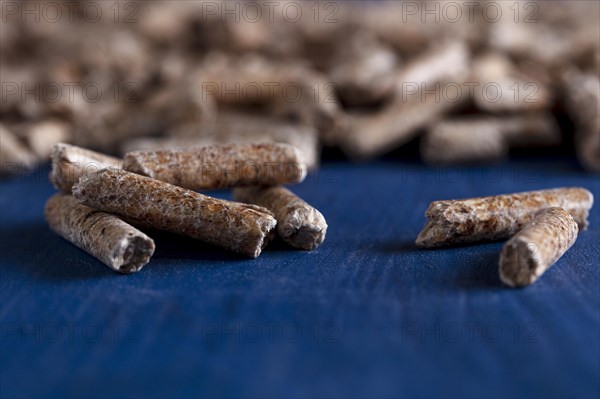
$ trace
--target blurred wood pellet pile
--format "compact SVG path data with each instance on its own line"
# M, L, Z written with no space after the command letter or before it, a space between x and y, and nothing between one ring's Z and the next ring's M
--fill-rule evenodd
M267 2L165 1L90 2L51 2L59 13L40 2L3 2L0 59L2 88L0 153L2 174L22 172L48 160L51 145L64 141L117 155L134 150L235 142L272 141L297 145L309 166L317 167L322 146L340 148L352 159L369 159L419 139L425 163L488 162L504 158L512 148L574 149L582 165L590 171L600 171L600 52L599 3L590 1L512 2L340 2L284 1ZM557 122L557 115L567 116L567 124Z

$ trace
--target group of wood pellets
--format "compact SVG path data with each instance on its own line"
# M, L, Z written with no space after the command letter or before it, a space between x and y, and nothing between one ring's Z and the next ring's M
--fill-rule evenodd
M436 165L498 161L511 151L574 152L585 169L600 172L600 119L598 110L600 83L600 37L598 1L536 1L514 2L484 0L471 2L433 1L256 1L125 1L123 2L11 2L3 11L1 60L3 97L1 105L2 171L9 174L24 171L48 159L53 143L65 142L119 156L130 151L254 141L282 142L299 147L310 167L317 167L322 147L340 149L352 160L370 159L411 143L418 145L423 161Z
M123 160L72 145L60 143L53 147L50 180L63 193L54 195L46 204L45 215L50 227L61 236L100 260L117 272L130 273L138 271L150 260L155 248L153 240L134 226L176 233L196 239L251 257L257 257L274 236L275 231L291 247L304 250L314 250L324 241L328 225L322 214L282 185L301 182L307 175L307 166L298 148L288 144L263 142L228 144L177 149L138 151L127 153ZM416 239L416 244L422 248L436 248L462 244L511 239L504 245L499 262L499 274L502 281L513 288L532 284L575 243L580 228L587 229L589 212L593 204L593 194L584 188L560 188L488 197L433 202L426 211L427 223ZM195 191L232 188L235 202L215 198Z
M45 208L45 216L51 228L60 235L100 260L115 271L129 273L138 271L150 260L155 248L153 240L133 226L176 233L206 242L249 257L257 258L276 233L291 247L304 250L313 250L323 242L327 229L327 224L322 214L282 185L301 182L306 177L307 169L297 148L288 144L263 142L215 145L188 149L174 149L129 152L122 160L73 145L59 143L53 147L50 180L62 193L49 198ZM196 190L234 188L234 198L242 202L227 201L202 194Z
M558 188L545 190L460 200L436 201L430 204L426 212L427 223L416 239L416 244L422 248L434 248L462 244L468 244L501 240L510 238L502 248L499 263L499 275L502 282L511 287L522 287L532 284L549 268L575 243L580 229L587 230L589 212L593 204L593 194L584 188Z
M136 1L11 2L2 9L0 171L4 175L24 173L51 159L53 184L63 192L49 200L45 213L52 228L117 271L132 273L147 263L154 250L153 241L133 225L181 233L255 258L276 231L292 247L311 250L323 241L327 226L322 214L281 185L303 181L308 171L319 167L322 149L339 149L351 160L366 160L415 144L424 163L446 166L497 161L506 158L511 150L574 153L585 171L600 172L600 35L598 2L490 1L348 1ZM428 212L429 223L416 242L426 247L512 237L502 254L501 274L504 281L515 286L531 283L573 243L578 229L560 207L585 228L583 211L592 205L591 194L583 189L564 189L483 199L433 203ZM223 201L194 191L234 187L234 198L246 204ZM530 266L514 265L515 254L525 254ZM564 229L574 234L567 237L545 233ZM537 250L522 248L535 237Z

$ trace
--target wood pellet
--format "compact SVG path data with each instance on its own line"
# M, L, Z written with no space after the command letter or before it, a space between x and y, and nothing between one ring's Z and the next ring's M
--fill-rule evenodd
M63 192L70 193L74 184L78 181L81 176L109 167L120 168L122 163L120 159L93 151L80 147L63 143L58 143L52 147L51 156L51 163L52 169L50 175L50 180L55 187Z
M226 111L220 113L217 118L215 128L202 135L190 136L155 137L133 139L126 141L122 147L124 153L136 151L148 151L164 149L176 149L211 146L225 144L243 144L263 142L272 142L292 145L299 150L301 157L301 163L312 169L318 167L320 155L319 133L313 126L290 122L284 120L252 115L234 111Z
M575 136L575 145L577 156L584 168L594 172L600 172L600 79L597 75L591 74L585 74L579 71L573 71L566 72L564 78L564 84L567 97L567 105L573 117L576 129Z
M51 120L40 122L25 126L23 134L28 145L36 156L41 160L46 161L50 158L53 146L58 143L70 141L70 134L68 125L63 122Z
M520 70L508 60L495 54L482 56L473 63L473 78L478 84L477 88L473 91L475 104L481 111L494 113L517 112L528 112L548 109L552 103L552 94L544 82Z
M473 162L492 162L500 160L506 157L508 153L508 143L501 131L496 126L489 124L474 124L462 122L449 121L435 124L429 130L422 140L421 147L421 154L424 161L428 163L436 163L447 164Z
M111 168L82 176L73 189L73 196L92 208L118 215L137 225L176 233L200 240L251 257L257 257L272 238L277 223L269 211L253 206L221 200L204 195L151 178L122 170Z
M323 242L328 227L325 219L321 213L289 190L283 187L251 187L247 188L238 188L234 190L234 198L238 201L260 205L272 211L277 221L277 231L280 237L288 244L293 247L305 250L313 250Z
M80 203L69 194L56 194L47 201L44 212L46 220L52 230L65 239L93 256L115 271L121 273L131 273L139 271L148 263L155 250L155 245L153 240L145 234L114 215L96 210Z
M406 143L418 135L419 130L435 122L451 111L461 107L467 97L452 99L442 94L445 86L436 84L431 90L432 94L425 94L417 93L405 96L404 101L400 99L388 105L380 111L375 113L358 113L349 114L345 123L345 129L338 138L340 147L351 157L361 159L372 158L386 152L389 148L398 146Z
M34 167L34 166L38 159L33 152L24 145L7 127L0 123L0 174L4 175L13 174L19 174Z
M560 145L561 140L560 131L556 122L551 115L545 112L534 112L498 117L484 117L443 120L433 124L422 138L420 147L422 160L427 163L442 164L457 164L473 162L484 163L496 162L507 158L509 153L509 149L516 148L549 147Z
M470 72L470 51L465 42L459 41L441 43L415 59L399 71L396 82L396 89L401 96L407 85L408 84L428 87L438 82L462 82L466 79Z
M124 158L123 169L189 189L201 190L254 185L270 185L287 184L301 182L306 177L307 169L303 156L296 147L284 144L266 143L234 144L228 144L185 149L146 151L138 151L126 154Z
M512 287L522 287L532 284L558 260L576 241L579 229L578 225L570 214L561 208L554 207L543 210L536 214L532 221L528 224L503 246L499 263L499 271L500 279L506 284Z
M587 190L583 188L557 188L559 189L544 190L459 200L436 201L430 204L425 214L428 220L425 226L416 239L416 243L419 247L432 248L462 244L492 241L509 238L530 222L538 211L552 207L561 207L570 214L583 231L587 228L589 211L593 204L593 195Z
M396 77L399 62L399 58L390 46L383 43L373 34L364 32L357 32L350 37L346 45L337 50L329 66L329 74L336 87L338 95L342 103L357 106L377 104L392 95L397 78Z

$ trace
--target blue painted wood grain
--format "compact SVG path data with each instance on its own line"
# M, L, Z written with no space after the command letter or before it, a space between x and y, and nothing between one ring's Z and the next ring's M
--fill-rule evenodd
M509 163L492 167L436 169L410 163L383 162L367 165L329 163L293 190L324 212L330 226L325 243L314 252L294 251L277 242L255 260L246 260L200 243L165 234L157 235L157 252L151 263L136 275L122 277L51 232L43 221L43 204L54 191L46 179L46 170L0 183L1 323L0 380L2 397L448 397L585 397L598 396L600 367L600 211L594 207L589 231L582 232L573 248L533 286L519 291L502 287L497 276L497 261L501 243L428 251L418 250L412 242L425 221L423 214L430 201L565 186L584 186L600 198L599 179L585 174L572 162L538 160Z

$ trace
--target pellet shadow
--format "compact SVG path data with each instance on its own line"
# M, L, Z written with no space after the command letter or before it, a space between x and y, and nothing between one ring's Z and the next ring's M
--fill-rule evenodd
M152 259L181 259L194 260L204 262L236 262L249 260L249 258L203 242L179 235L161 231L144 230L155 242L156 248ZM152 264L151 260L148 266Z
M162 231L143 230L155 241L156 249L153 258L164 259L182 258L203 261L224 261L228 262L247 261L251 258L229 251L219 247L186 237ZM263 253L270 252L305 252L292 247L286 243L276 235L263 251Z
M502 290L507 289L501 282L498 276L498 266L499 252L497 245L489 244L482 244L480 249L477 250L475 254L469 256L470 267L460 268L461 271L452 283L461 289L470 290L476 290L483 289L487 290L494 289L498 289Z
M276 235L273 239L264 250L264 251L273 252L300 252L298 251L305 252L303 251L295 248L284 242L280 237Z
M380 243L379 248L382 252L398 254L403 253L407 254L411 253L416 253L423 250L416 245L413 241L389 241L391 242Z
M483 243L428 249L420 248L412 241L396 241L381 244L380 249L384 252L390 254L395 254L432 256L435 260L436 255L448 251L454 252L452 263L442 265L443 267L454 268L459 271L451 276L445 284L451 287L467 290L490 289L496 288L501 289L505 288L498 277L498 260L499 254L498 243ZM454 262L461 262L459 265Z
M43 223L14 226L9 229L4 228L0 230L0 258L3 272L11 274L26 273L36 279L59 280L74 280L104 277L116 274L108 269L104 264L55 234ZM73 259L82 260L76 264Z

